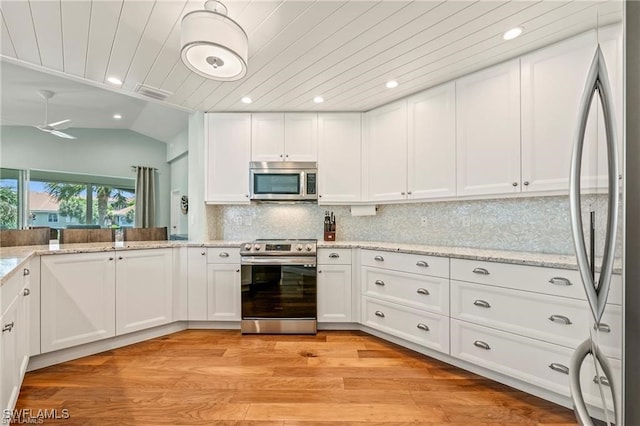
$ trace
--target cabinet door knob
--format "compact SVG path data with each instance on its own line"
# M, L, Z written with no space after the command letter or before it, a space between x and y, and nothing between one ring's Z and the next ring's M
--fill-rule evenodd
M374 260L379 261L384 261L384 260L383 256L378 255L374 257Z
M290 156L288 154L284 156L287 158Z
M491 306L487 301L481 300L476 300L472 303L476 306L484 308L490 308Z
M245 197L247 198L250 196L247 194L245 194Z
M553 314L555 315L551 315L548 319L553 322L560 323L565 325L569 325L573 323L571 321L568 317L561 315L557 315Z
M375 283L376 285L381 286L385 286L385 284L383 280L376 280Z
M30 289L26 288L25 288L23 292L24 297L25 296L29 296L30 294Z
M383 312L379 311L375 311L375 315L379 317L384 318L385 316Z
M553 363L549 365L549 368L557 372L558 372L569 375L569 368L561 364L557 363Z
M473 344L475 346L485 350L489 350L491 349L489 345L485 342L484 341L476 340Z
M202 251L204 252L201 252L201 255L204 255L202 256L206 255L206 252Z
M517 182L513 182L512 185L513 187L517 187L518 185L518 183Z
M413 193L410 191L408 191L407 194L410 195Z
M2 332L11 332L14 326L14 322L13 321L9 323L4 325L3 329L2 327Z
M280 154L280 158L283 158L283 154Z
M405 192L401 192L401 195L405 195Z
M423 288L419 288L416 290L418 294L427 295L429 295L430 294L428 290Z
M30 270L28 268L24 268L23 271L23 275L26 276L30 275Z
M479 268L474 268L472 272L476 274L484 275L488 275L490 274L488 270L487 269L478 267Z
M528 186L529 186L530 182L529 184L529 181L525 181L524 180L523 185Z
M319 275L321 272L322 274L322 270L318 270Z
M236 272L240 272L240 269L236 269L235 273Z
M322 195L318 195L319 198L322 198Z
M419 329L426 331L429 331L430 329L426 324L422 323L418 323L416 327Z
M110 261L114 260L114 257L109 257L108 260Z
M119 255L118 260L123 260L123 258L124 257L120 256Z

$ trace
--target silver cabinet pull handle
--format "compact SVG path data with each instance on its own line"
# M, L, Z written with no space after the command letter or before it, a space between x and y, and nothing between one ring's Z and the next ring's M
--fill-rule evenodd
M484 341L476 340L473 344L475 346L485 350L489 350L491 349L489 345L485 342Z
M490 308L491 306L487 301L481 300L476 300L472 303L476 306L478 306L484 308Z
M109 257L108 260L110 261L114 260L114 257Z
M430 331L430 329L426 324L422 323L418 323L416 327L424 331Z
M338 258L340 257L338 253L330 253L328 257L331 258Z
M119 255L118 260L123 260L123 258L124 257L120 256Z
M201 252L201 255L204 255L202 256L206 255L206 252L202 251L204 252Z
M30 270L28 268L24 268L23 271L23 275L26 276L30 275Z
M512 185L513 187L517 187L518 185L518 183L517 182L513 182Z
M428 263L425 261L418 261L416 264L416 266L423 267L429 267Z
M552 315L548 318L550 321L563 324L568 325L572 324L571 320L567 317L562 315L554 315L556 314Z
M554 277L550 279L549 282L550 283L557 285L571 286L573 284L572 283L569 279L561 277Z
M384 318L385 316L383 312L379 311L375 311L375 315L379 317Z
M318 273L322 273L322 270L318 270Z
M385 286L385 284L383 280L376 280L375 283L376 285L381 286Z
M2 327L2 332L11 332L14 326L14 322L13 321L9 323L4 325L3 329Z
M601 384L605 386L610 386L610 383L606 376L602 376L598 377L597 375L593 377L593 382L597 384Z
M561 364L557 363L551 363L549 366L549 368L557 372L569 375L569 368Z
M401 195L405 195L405 192L401 192Z
M236 271L237 273L240 272L240 269L236 269L235 273Z
M25 288L23 292L24 297L25 296L29 296L30 294L30 289L26 288Z
M594 323L594 330L597 330L603 332L610 333L611 331L611 329L609 325L605 323L600 323L599 325L595 325Z
M383 256L379 255L376 255L374 258L374 260L379 261L384 261L384 260Z
M430 295L430 293L427 289L421 288L419 288L415 291L419 294L426 295Z
M484 268L478 267L479 268L474 268L472 272L477 274L484 275L488 275L490 274L488 270Z
M225 252L220 252L219 255L219 257L225 258L229 257L229 253Z

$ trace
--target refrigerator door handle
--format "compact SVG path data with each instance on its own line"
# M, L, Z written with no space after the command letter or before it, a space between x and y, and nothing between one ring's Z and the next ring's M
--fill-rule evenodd
M595 53L587 78L585 89L580 103L578 131L574 140L571 163L570 182L570 211L572 232L578 267L585 289L587 298L596 324L600 323L607 300L615 255L615 243L617 227L619 194L618 187L618 174L617 149L613 111L613 99L604 58L599 45ZM606 134L608 165L608 183L609 189L607 227L600 278L597 286L591 273L583 231L583 225L580 202L580 184L581 162L584 145L584 139L592 98L597 91L601 100L604 117Z

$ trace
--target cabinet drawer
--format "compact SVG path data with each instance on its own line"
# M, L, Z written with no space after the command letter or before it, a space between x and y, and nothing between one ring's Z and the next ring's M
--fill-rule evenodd
M451 355L464 360L540 387L570 397L568 367L574 350L568 348L457 320L451 319ZM595 371L589 356L585 361L581 371L581 382L587 403L598 405L599 397L597 386L594 386ZM615 375L614 379L615 386L619 387L621 376L621 361L609 359ZM608 403L612 403L609 396Z
M419 275L363 266L361 276L363 293L368 296L384 299L393 302L443 315L449 315L449 279L443 278Z
M486 284L515 289L587 300L579 272L575 270L539 267L462 259L451 259L451 278L456 280ZM608 303L621 304L622 298L622 285L621 276L613 275Z
M240 260L239 248L235 247L224 247L220 248L207 248L207 263L239 264Z
M365 266L370 266L418 274L437 276L445 278L449 278L449 259L445 257L440 257L382 251L366 250L362 250L361 257L361 264Z
M593 323L589 309L586 301L532 293L451 280L451 317L503 330L573 348L577 347L589 334L589 330ZM621 314L619 307L614 305L608 305L602 321L607 324L608 330L599 334L600 346L606 355L620 358L622 337Z
M367 326L444 353L449 353L449 317L429 313L391 303L363 297L362 323Z
M317 260L318 264L339 264L346 265L351 264L351 249L338 249L322 248L318 249L317 256Z

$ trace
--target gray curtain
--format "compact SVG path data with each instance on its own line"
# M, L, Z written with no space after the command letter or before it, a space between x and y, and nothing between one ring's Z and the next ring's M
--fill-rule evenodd
M135 190L136 194L135 211L135 227L156 227L156 168L136 166L136 186Z

